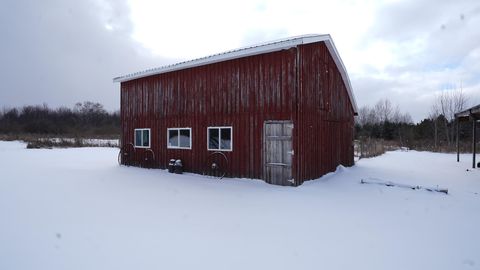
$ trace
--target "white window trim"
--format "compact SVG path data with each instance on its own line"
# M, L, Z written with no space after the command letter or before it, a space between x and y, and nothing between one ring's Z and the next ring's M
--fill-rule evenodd
M210 151L219 151L232 152L233 150L233 126L211 126L207 127L207 150ZM225 128L229 128L231 132L231 140L230 149L211 149L209 146L209 130L212 129L227 129ZM221 131L219 131L219 147L221 147Z
M149 128L138 128L134 129L134 147L137 148L150 148L151 146L151 129ZM136 136L137 130L142 130L140 131L148 130L149 134L149 137L148 146L137 146L136 143ZM143 143L143 131L142 133L142 145Z
M167 128L167 148L170 149L182 149L191 150L192 148L192 129L188 127L184 127L182 128ZM180 130L189 130L190 134L190 141L189 143L190 147L171 146L169 144L169 134L170 130L178 130L179 134L180 132Z

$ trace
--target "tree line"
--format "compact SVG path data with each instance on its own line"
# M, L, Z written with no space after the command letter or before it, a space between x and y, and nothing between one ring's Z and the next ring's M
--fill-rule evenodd
M430 109L430 114L425 119L418 123L414 123L409 113L404 113L388 99L379 100L374 106L364 106L359 109L358 115L355 119L355 139L359 140L370 139L376 139L394 142L401 146L422 150L439 151L454 151L456 143L456 134L455 113L466 109L468 104L467 98L460 89L453 91L445 91L437 95ZM54 109L45 104L24 106L20 108L5 108L0 111L0 134L7 135L21 135L29 134L47 136L96 137L120 137L120 111L107 112L102 104L89 101L76 103L72 108L62 107ZM460 126L459 138L461 148L467 151L471 149L471 125L464 124Z
M28 134L53 135L81 137L92 136L101 136L118 137L120 133L120 116L119 111L111 112L106 111L103 105L99 103L88 101L76 103L73 108L61 107L55 109L51 108L46 104L24 106L20 108L4 108L0 113L0 134L9 135Z
M398 106L394 106L390 100L384 99L377 102L373 107L367 106L361 107L355 121L355 134L357 140L368 139L378 139L396 142L398 145L420 150L441 151L454 151L456 144L456 130L455 113L465 110L467 108L468 102L466 97L461 90L456 90L452 91L445 91L437 95L431 107L429 116L418 123L413 123L411 116L407 113L402 113ZM459 135L460 147L465 151L470 150L471 144L471 125L465 124L461 124L459 130Z

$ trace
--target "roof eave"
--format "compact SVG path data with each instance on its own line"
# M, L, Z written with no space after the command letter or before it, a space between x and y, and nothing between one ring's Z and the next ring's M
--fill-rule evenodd
M196 59L182 62L175 64L152 69L140 72L138 72L114 78L112 82L123 82L159 74L190 68L216 63L250 56L273 52L295 47L301 44L306 44L328 40L331 40L330 35L308 35L303 37L293 37L284 41L271 42L242 48Z

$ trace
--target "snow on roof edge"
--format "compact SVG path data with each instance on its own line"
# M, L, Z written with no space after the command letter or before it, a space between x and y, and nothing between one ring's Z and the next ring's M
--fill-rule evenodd
M357 115L358 111L355 99L353 95L352 87L345 67L341 59L330 35L326 34L321 35L317 34L308 34L306 35L296 36L249 46L244 47L216 54L191 60L181 62L147 70L129 74L114 78L112 82L123 82L159 74L190 68L241 58L261 54L283 50L303 44L307 44L324 41L326 44L340 72L353 107L354 113Z

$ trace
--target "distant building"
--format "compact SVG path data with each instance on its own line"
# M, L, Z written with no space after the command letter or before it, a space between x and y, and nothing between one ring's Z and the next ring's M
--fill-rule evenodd
M123 155L119 158L122 164L163 168L167 167L170 159L181 159L185 171L203 174L214 174L221 170L226 176L263 179L269 183L280 185L301 185L305 180L314 179L334 170L338 165L353 166L353 143L354 119L357 109L347 72L329 35L305 35L248 47L206 57L114 78L114 82L120 82L121 100L121 118Z
M472 121L472 168L480 168L480 162L476 164L477 132L477 123L480 122L480 104L477 105L463 111L455 113L456 123L456 138L457 158L457 162L461 161L460 160L460 148L459 139L460 135L459 131L461 122L465 122Z

